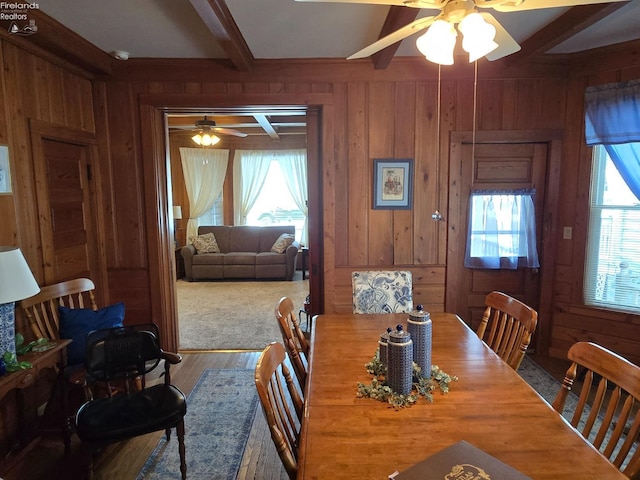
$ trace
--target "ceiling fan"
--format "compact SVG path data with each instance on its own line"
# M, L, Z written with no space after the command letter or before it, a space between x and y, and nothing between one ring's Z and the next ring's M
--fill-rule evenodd
M520 50L520 46L497 20L488 12L478 10L491 9L501 12L513 12L547 8L568 7L581 5L618 2L623 0L295 0L301 2L347 3L399 6L441 11L433 16L420 18L382 38L348 57L348 59L365 58L412 35L428 28L427 32L417 40L416 44L421 53L429 60L442 65L453 64L453 52L457 35L454 25L458 24L458 29L463 35L463 49L469 53L469 61L472 62L483 56L492 61L512 54Z

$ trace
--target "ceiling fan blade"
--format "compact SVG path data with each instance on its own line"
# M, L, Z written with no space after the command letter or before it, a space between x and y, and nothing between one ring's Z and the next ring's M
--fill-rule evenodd
M217 133L225 134L244 138L248 136L246 133L240 132L236 130L222 127L213 127L213 131Z
M496 28L496 34L494 41L498 44L498 48L486 55L486 58L491 61L513 54L521 49L520 45L518 44L504 28L492 15L486 12L480 12L480 14L486 22L492 25Z
M486 0L487 5L483 6L484 0L476 0L475 2L477 7L484 8L492 8L497 11L504 12L522 11L529 10L550 8L569 7L582 5L586 5L606 3L613 3L629 0L525 0L520 3L518 0L511 0L499 5L490 5L494 0Z
M442 13L436 16L420 18L411 23L380 39L370 45L348 57L349 60L353 59L366 58L383 49L429 27L434 21L442 16Z

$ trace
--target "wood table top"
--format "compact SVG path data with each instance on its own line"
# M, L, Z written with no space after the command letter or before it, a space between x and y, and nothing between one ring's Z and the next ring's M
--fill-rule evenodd
M411 407L397 410L382 402L367 398L356 398L357 382L370 383L372 377L364 367L374 356L381 333L400 322L406 327L407 315L366 315L336 314L319 316L313 325L305 410L299 449L299 479L385 479L395 471L402 471L431 455L461 440L465 440L536 480L587 479L597 480L626 478L588 443L566 422L514 371L477 337L475 333L454 314L432 313L433 331L432 363L459 380L451 383L449 394L434 391L432 404L422 397Z

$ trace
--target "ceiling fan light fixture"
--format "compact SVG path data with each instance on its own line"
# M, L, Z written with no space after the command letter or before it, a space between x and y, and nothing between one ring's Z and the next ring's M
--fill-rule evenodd
M494 40L496 33L496 28L492 25L486 22L482 16L477 12L471 12L465 16L459 24L458 28L463 35L462 48L469 53L469 62L471 63L486 55L496 49L498 45Z
M213 134L210 129L203 129L197 134L192 137L192 140L197 144L204 147L208 146L212 146L216 144L220 141L220 138Z
M428 29L425 33L417 39L416 44L419 51L431 62L442 65L453 65L454 61L453 55L456 41L457 34L453 24L444 20L436 20Z

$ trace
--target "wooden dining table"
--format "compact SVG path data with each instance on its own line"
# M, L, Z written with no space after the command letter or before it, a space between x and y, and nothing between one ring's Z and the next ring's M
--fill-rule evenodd
M443 449L460 441L465 440L535 480L588 479L598 480L626 478L570 426L549 404L503 361L456 315L447 313L432 313L432 363L459 380L451 383L448 394L435 389L432 403L422 397L411 407L397 409L375 399L357 397L357 382L369 384L372 378L364 366L375 354L380 336L388 328L400 323L406 328L407 314L366 315L342 314L321 315L313 322L304 414L301 430L298 479L385 479L395 471L402 471Z

